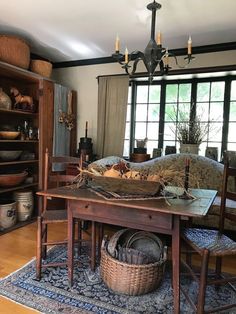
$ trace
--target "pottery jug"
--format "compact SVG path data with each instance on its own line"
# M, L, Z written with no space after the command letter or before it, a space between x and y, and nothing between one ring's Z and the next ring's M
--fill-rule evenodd
M3 91L1 87L0 89L0 109L4 109L11 110L12 104L12 102L9 96L4 92Z

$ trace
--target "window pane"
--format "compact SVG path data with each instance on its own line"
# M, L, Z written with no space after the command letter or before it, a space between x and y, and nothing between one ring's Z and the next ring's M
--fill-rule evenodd
M146 104L144 105L137 105L136 108L136 121L146 121L147 117L147 106Z
M223 121L223 104L224 106L223 102L212 102L210 105L210 120L221 121Z
M208 82L206 83L198 83L197 86L197 102L206 101L208 101L210 97L210 83Z
M148 141L147 144L147 153L151 155L152 157L153 149L153 148L157 148L158 146L158 141Z
M224 95L225 83L223 82L212 82L211 91L211 101L220 100L218 101L223 101L224 99Z
M129 86L128 93L128 103L131 103L131 100L132 90L131 86Z
M150 95L149 96L149 103L160 103L160 85L151 85L149 91Z
M159 121L159 115L160 105L158 104L150 104L148 110L148 121Z
M129 139L130 137L130 123L128 123L130 122L126 123L125 132L125 139Z
M236 151L236 143L229 143L227 149L228 150Z
M124 143L124 145L123 156L128 157L129 155L129 151L130 141L129 140L125 140Z
M151 139L158 139L158 133L159 127L159 123L148 123L147 128L147 136L148 140Z
M209 102L204 102L202 103L197 103L197 107L196 112L197 116L200 120L201 121L208 121L208 116L209 106Z
M188 104L179 104L178 113L178 121L189 121L190 117L190 103Z
M169 84L168 86L167 84L166 91L166 102L177 102L178 90L178 85L174 84Z
M131 115L131 105L127 105L127 112L126 117L126 121L130 121Z
M236 121L236 102L231 102L230 107L230 115L229 120L232 121Z
M236 81L232 81L231 86L231 100L236 100Z
M223 123L209 123L209 141L221 141L222 137L222 131Z
M148 86L138 86L137 91L137 103L147 103L148 99Z
M173 104L166 104L165 109L165 121L171 121L176 120L177 105L172 103Z
M236 123L234 122L230 122L229 125L228 140L230 142L236 142L236 135L235 137L236 131Z
M190 102L191 98L191 84L180 84L179 87L179 101L186 102Z
M145 139L146 137L146 123L136 122L135 125L135 139Z
M175 123L165 123L164 130L164 139L167 140L173 140L171 141L175 140L176 136L176 127Z

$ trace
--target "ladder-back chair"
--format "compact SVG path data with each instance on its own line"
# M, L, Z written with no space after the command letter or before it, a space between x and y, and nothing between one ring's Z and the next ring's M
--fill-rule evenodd
M64 200L59 200L59 205L57 198L56 208L50 208L50 200L46 197L40 197L40 202L38 219L37 238L36 267L36 278L40 281L42 268L60 266L66 265L68 262L52 263L47 263L47 247L57 245L67 245L67 240L63 239L51 241L48 240L48 226L54 224L63 223L67 223L67 212ZM77 165L80 169L80 159L76 157L66 156L60 156L50 157L47 148L46 150L45 157L44 180L44 184L43 189L46 190L53 187L57 187L74 183L76 175L66 174L66 167L70 164ZM82 221L76 219L75 222L77 224L78 236L75 242L78 243L78 253L81 253L82 231ZM95 265L95 256L91 253L91 268L94 269ZM92 232L95 233L95 223L92 222ZM96 237L91 234L91 241L96 241ZM59 170L53 171L53 167L59 167Z
M227 284L235 291L232 293L236 293L235 287L233 284L236 280L236 275L228 275L227 277L221 272L222 264L222 258L231 255L236 257L236 242L224 234L224 222L226 218L236 222L236 212L228 211L226 209L226 199L236 201L236 192L228 191L228 181L232 176L235 181L236 175L236 168L230 167L227 152L224 157L224 165L221 201L219 223L219 230L215 230L192 228L186 228L182 230L182 235L183 244L190 248L192 252L198 253L201 259L200 272L196 273L196 267L193 267L188 251L187 252L186 260L182 260L182 263L189 274L192 275L193 279L198 281L198 289L199 287L197 304L194 303L186 290L185 291L181 285L181 289L186 298L198 314L203 313L213 313L235 307L236 310L236 306L235 297L231 304L223 304L212 309L205 309L206 289L207 285L215 285L216 287L219 285ZM209 267L209 257L215 257L215 269L211 273L208 268Z

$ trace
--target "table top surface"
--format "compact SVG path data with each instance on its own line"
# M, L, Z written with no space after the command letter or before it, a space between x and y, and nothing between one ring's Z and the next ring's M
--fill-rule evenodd
M134 208L141 209L154 212L160 212L177 215L181 215L189 217L201 217L206 215L215 198L218 192L214 190L198 189L190 189L189 193L195 197L195 199L169 198L167 199L163 197L159 198L147 199L136 200L136 199L131 200L117 199L106 199L96 193L92 190L87 188L79 188L75 185L70 185L70 186L54 188L43 191L37 192L38 195L43 196L51 197L60 198L68 200L76 200L82 202L86 202L95 204L97 203L107 205L105 204L111 205L115 207L121 207Z

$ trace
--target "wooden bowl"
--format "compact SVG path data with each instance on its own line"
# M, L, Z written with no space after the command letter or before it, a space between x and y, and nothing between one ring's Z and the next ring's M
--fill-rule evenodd
M17 150L15 151L0 151L0 159L4 161L12 161L17 160L20 156L22 152L23 151L18 150L20 151Z
M24 181L28 174L26 171L24 171L20 173L10 174L0 174L0 187L11 187L16 186L20 184Z
M5 139L12 140L17 138L20 134L20 132L18 131L0 131L0 139Z

